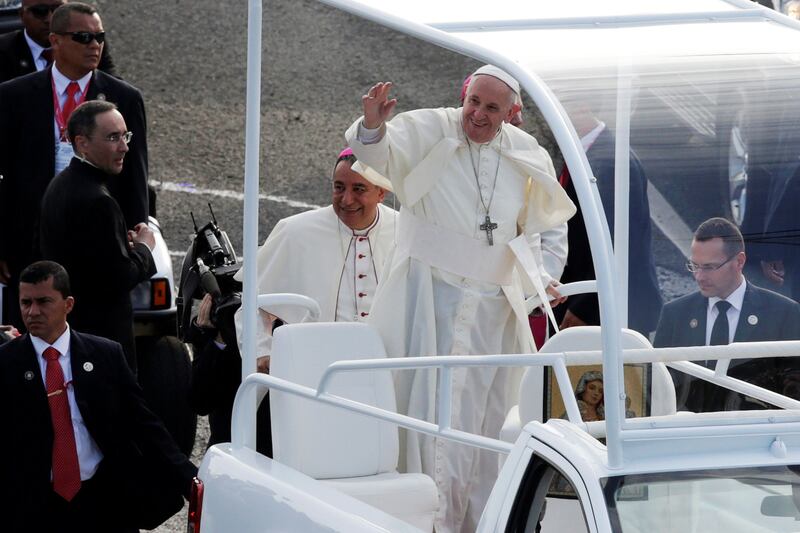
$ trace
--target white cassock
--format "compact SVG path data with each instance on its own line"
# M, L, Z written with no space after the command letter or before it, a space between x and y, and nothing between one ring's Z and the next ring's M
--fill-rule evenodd
M394 243L396 211L379 203L377 217L371 226L363 230L352 230L341 222L331 206L305 212L279 220L258 252L258 294L279 293L294 293L307 296L317 301L321 310L320 321L365 321L368 317L378 281L382 276L386 259ZM264 329L262 320L257 320L258 356L271 354L271 335ZM302 314L296 309L284 308L267 310L289 323L297 322ZM241 321L237 312L237 335L241 340ZM238 280L243 277L243 268L236 276Z
M556 179L549 154L529 135L507 123L490 143L468 145L461 126L461 109L422 109L399 114L387 124L384 138L373 144L364 144L360 117L348 130L345 137L358 159L390 179L402 207L398 217L397 243L378 291L369 320L380 332L390 356L469 354L530 353L536 352L524 303L525 292L533 292L518 263L519 259L537 280L546 283L550 278L541 271L540 232L564 224L576 211ZM407 471L428 473L436 482L440 493L440 509L436 519L436 532L473 531L499 470L496 454L407 431L405 458ZM453 373L452 427L497 438L505 415L517 395L509 368L461 369ZM420 419L435 421L436 372L399 372L396 381L399 410ZM484 204L488 204L490 218L499 226L493 231L494 246L489 246L487 233L479 227L487 217Z

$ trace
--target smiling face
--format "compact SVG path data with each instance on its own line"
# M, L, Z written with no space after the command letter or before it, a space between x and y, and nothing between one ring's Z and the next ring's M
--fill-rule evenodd
M40 338L51 345L66 329L66 319L74 305L74 299L70 296L65 298L58 290L53 287L53 276L37 283L31 283L19 282L19 301L23 321L30 334Z
M592 406L597 406L603 401L603 382L600 380L594 380L587 383L581 399L588 404Z
M88 32L95 33L104 31L101 20L97 13L91 15L72 12L70 16L70 22L63 35L54 33L50 34L50 40L53 50L56 66L58 70L71 79L76 80L95 69L99 64L103 46L93 39L87 44L82 44L73 40L69 33L76 32Z
M382 202L385 196L384 190L372 184L359 174L351 169L352 162L342 161L336 167L333 177L332 205L335 212L341 221L351 229L358 230L367 228L374 222L377 212L377 205Z
M744 252L740 252L731 257L727 255L723 239L717 237L704 241L692 240L690 260L700 267L694 274L700 293L707 298L713 297L726 298L742 283L742 271L746 260Z
M95 118L95 128L89 136L79 135L74 139L77 152L98 168L109 174L116 175L122 171L124 158L129 149L124 139L124 135L127 131L124 119L116 109L98 114Z
M510 122L519 110L519 106L515 102L515 96L511 88L498 79L488 75L477 75L471 80L462 110L462 125L469 140L478 143L484 143L492 140L501 126L503 122Z

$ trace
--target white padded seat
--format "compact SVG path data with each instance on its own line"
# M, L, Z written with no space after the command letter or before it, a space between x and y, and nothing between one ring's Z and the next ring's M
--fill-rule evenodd
M500 439L509 442L515 442L525 424L533 420L542 421L544 410L544 367L531 367L526 369L519 386L519 403L510 409L500 434ZM602 349L601 332L600 326L579 326L561 330L545 342L539 353L558 353L568 351L586 351ZM652 363L651 382L651 416L676 414L676 402L674 385L666 365L662 363ZM621 339L622 349L652 348L650 342L642 335L634 330L623 329Z
M432 479L424 474L397 474L399 447L397 427L389 423L273 390L270 394L273 448L273 455L276 460L411 524L424 531L432 531L434 515L438 507L437 489ZM309 323L285 325L275 330L270 368L271 375L316 389L326 368L335 361L382 358L386 356L384 346L377 332L365 323ZM395 396L391 371L371 371L344 373L334 377L328 390L331 394L396 412Z

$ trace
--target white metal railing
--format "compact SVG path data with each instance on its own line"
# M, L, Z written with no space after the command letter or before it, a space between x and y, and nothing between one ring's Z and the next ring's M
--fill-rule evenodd
M541 354L466 356L440 356L342 361L331 364L322 375L317 390L265 374L252 374L245 379L236 396L232 424L232 443L234 450L255 447L255 409L268 390L277 390L386 421L411 430L502 453L509 453L512 445L499 440L451 428L450 416L452 401L451 378L453 368L484 367L534 367L547 366L553 369L569 421L595 437L605 437L609 425L604 422L582 422L566 366L598 364L602 361L602 350ZM630 349L623 351L621 360L626 363L646 363L661 362L702 379L793 412L789 413L768 411L733 417L728 413L711 413L682 417L652 417L626 420L623 424L620 445L627 441L682 436L723 434L732 425L770 423L770 432L796 431L800 415L800 402L749 383L725 375L727 364L715 372L685 360L698 359L792 357L800 355L800 341L745 343L708 347ZM404 371L437 368L439 372L438 410L439 414L436 424L354 401L328 392L330 382L340 373L377 370Z

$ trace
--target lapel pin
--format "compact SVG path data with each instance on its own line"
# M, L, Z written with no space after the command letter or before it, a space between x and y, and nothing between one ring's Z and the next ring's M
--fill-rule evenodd
M24 378L25 380L30 381L34 379L35 376L33 371L26 371L24 374Z
M98 93L98 95L96 97L97 100L101 100L102 101L106 100L106 95L103 93Z
M689 323L690 328L696 328L698 325L698 320L694 318L692 318Z
M758 317L755 315L752 314L748 316L747 321L750 325L756 325L758 322Z
M26 68L28 67L28 61L24 59L22 59L19 64L20 64L21 67Z
M93 364L90 362L85 362L83 365L83 370L87 372L91 372L93 369Z

